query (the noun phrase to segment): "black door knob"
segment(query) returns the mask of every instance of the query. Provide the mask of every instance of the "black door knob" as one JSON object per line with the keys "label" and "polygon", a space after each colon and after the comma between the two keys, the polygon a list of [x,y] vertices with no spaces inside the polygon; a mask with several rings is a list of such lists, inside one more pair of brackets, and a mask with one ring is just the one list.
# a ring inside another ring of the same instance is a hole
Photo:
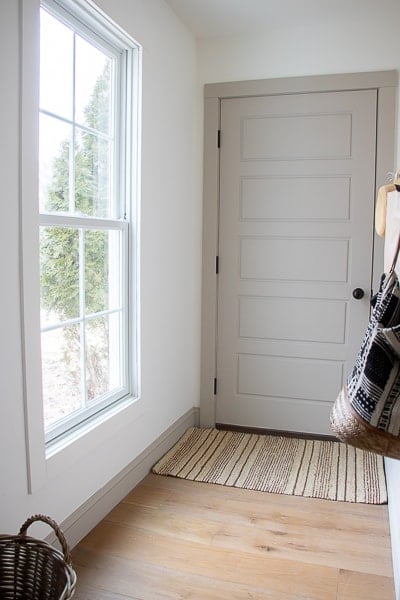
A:
{"label": "black door knob", "polygon": [[352,293],[353,297],[358,300],[362,299],[364,296],[364,290],[361,288],[355,288]]}

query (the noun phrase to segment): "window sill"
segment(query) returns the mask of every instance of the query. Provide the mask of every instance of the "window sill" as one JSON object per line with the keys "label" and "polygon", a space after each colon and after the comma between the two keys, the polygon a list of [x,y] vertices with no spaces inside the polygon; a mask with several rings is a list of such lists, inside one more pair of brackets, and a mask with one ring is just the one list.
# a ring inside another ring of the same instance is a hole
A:
{"label": "window sill", "polygon": [[143,412],[141,399],[130,396],[96,417],[94,417],[87,423],[59,439],[47,445],[45,453],[47,474],[50,478],[57,475],[70,466],[76,461],[89,454],[111,437],[115,437],[120,430],[140,418]]}

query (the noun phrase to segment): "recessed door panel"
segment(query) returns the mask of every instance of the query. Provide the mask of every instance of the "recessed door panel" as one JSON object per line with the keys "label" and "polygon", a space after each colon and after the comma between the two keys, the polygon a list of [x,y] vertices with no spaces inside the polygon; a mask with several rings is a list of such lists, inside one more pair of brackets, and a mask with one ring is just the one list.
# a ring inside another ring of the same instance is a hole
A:
{"label": "recessed door panel", "polygon": [[350,177],[292,177],[288,175],[284,177],[249,177],[241,179],[241,190],[240,219],[244,221],[262,220],[275,221],[335,221],[339,220],[348,221],[350,217]]}
{"label": "recessed door panel", "polygon": [[243,296],[239,298],[239,338],[268,339],[307,342],[316,342],[341,344],[345,343],[346,319],[346,302],[337,300],[271,297]]}

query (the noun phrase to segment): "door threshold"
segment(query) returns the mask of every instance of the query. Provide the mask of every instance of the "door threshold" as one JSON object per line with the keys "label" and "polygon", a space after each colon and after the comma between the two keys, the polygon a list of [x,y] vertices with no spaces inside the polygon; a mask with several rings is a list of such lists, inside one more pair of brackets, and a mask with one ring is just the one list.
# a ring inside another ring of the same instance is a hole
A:
{"label": "door threshold", "polygon": [[244,433],[249,433],[261,435],[270,435],[288,437],[304,439],[326,441],[339,441],[334,435],[321,434],[317,434],[305,432],[292,431],[253,427],[235,425],[223,423],[216,423],[215,425],[216,429],[230,431],[234,431]]}

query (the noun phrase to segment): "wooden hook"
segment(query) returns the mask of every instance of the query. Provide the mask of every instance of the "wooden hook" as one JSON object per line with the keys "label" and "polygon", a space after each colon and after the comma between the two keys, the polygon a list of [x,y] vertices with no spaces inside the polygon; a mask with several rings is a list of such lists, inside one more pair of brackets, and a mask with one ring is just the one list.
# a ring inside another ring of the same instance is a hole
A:
{"label": "wooden hook", "polygon": [[387,194],[392,191],[396,190],[395,183],[391,184],[385,185],[379,188],[377,198],[375,212],[375,227],[377,234],[381,237],[385,235],[386,227],[387,198]]}

